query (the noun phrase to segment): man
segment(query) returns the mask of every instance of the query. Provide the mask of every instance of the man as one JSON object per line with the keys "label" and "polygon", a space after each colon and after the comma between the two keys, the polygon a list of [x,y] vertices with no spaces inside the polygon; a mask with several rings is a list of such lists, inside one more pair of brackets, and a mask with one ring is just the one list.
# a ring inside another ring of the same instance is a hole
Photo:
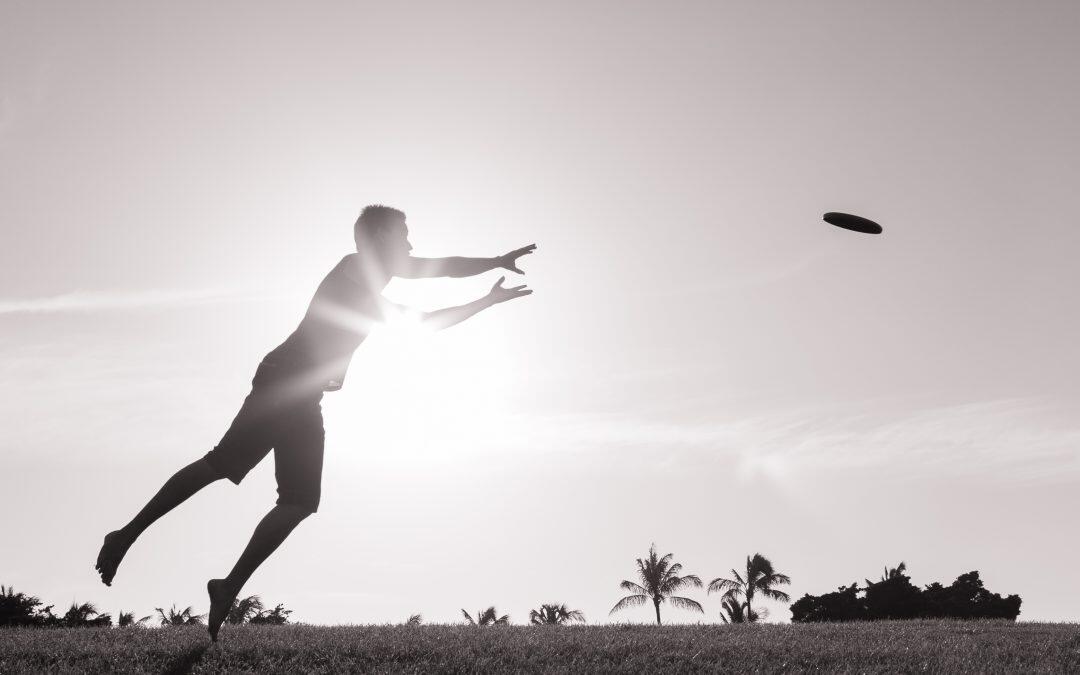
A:
{"label": "man", "polygon": [[[456,257],[429,259],[411,257],[405,213],[383,205],[365,207],[353,227],[357,253],[346,255],[321,282],[297,330],[262,359],[252,382],[252,389],[220,443],[203,457],[177,472],[127,525],[106,535],[95,566],[105,584],[109,586],[128,548],[149,525],[206,486],[224,477],[236,484],[273,449],[278,493],[277,505],[258,524],[248,544],[228,576],[207,583],[210,605],[208,628],[214,642],[231,605],[250,576],[304,518],[315,512],[319,504],[324,435],[320,403],[323,393],[340,389],[353,351],[365,339],[372,326],[390,313],[406,310],[380,296],[391,278],[467,277],[501,267],[520,274],[516,259],[535,250],[534,244],[495,258]],[[451,326],[492,305],[532,293],[523,285],[504,289],[502,276],[486,296],[464,305],[419,314],[420,321],[435,330]]]}

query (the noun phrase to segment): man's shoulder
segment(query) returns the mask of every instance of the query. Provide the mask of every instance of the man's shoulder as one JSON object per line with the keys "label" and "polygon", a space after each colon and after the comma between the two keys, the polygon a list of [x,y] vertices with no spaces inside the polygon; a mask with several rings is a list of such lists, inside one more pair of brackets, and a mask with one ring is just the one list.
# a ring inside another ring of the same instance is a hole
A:
{"label": "man's shoulder", "polygon": [[367,286],[362,271],[360,257],[358,253],[351,253],[344,256],[340,260],[331,271],[329,275],[336,276],[343,276],[350,281],[362,285]]}

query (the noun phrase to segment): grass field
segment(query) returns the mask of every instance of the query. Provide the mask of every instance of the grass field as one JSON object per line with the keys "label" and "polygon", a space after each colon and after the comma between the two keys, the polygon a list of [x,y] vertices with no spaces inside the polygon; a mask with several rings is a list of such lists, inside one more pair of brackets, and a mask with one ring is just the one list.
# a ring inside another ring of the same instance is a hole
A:
{"label": "grass field", "polygon": [[1080,625],[990,622],[911,621],[850,624],[523,627],[413,626],[226,626],[219,644],[210,646],[204,629],[197,627],[158,629],[0,629],[0,673],[113,671],[190,673],[247,672],[269,673],[390,672],[498,672],[521,671],[575,672],[835,672],[1046,673],[1080,672]]}

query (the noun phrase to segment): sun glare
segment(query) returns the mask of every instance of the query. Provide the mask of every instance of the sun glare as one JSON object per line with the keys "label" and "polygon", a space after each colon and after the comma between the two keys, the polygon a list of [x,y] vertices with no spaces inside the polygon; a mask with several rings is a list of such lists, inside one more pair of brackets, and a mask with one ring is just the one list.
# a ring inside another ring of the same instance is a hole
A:
{"label": "sun glare", "polygon": [[421,464],[435,454],[460,453],[495,443],[493,421],[501,418],[504,411],[502,400],[508,385],[505,355],[497,339],[495,345],[487,332],[482,340],[464,326],[434,332],[425,326],[416,312],[401,312],[376,326],[353,360],[341,401],[334,408],[333,438],[327,440],[345,446],[346,454],[362,453],[366,458],[393,464]]}

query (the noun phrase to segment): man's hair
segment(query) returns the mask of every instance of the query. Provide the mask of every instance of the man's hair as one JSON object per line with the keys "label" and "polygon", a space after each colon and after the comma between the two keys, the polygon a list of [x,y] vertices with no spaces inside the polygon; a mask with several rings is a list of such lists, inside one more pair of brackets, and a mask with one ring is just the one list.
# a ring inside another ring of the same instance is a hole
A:
{"label": "man's hair", "polygon": [[405,218],[405,213],[397,209],[384,205],[377,204],[365,206],[354,225],[354,236],[358,241],[362,239],[369,239],[384,228],[386,224],[396,220]]}

